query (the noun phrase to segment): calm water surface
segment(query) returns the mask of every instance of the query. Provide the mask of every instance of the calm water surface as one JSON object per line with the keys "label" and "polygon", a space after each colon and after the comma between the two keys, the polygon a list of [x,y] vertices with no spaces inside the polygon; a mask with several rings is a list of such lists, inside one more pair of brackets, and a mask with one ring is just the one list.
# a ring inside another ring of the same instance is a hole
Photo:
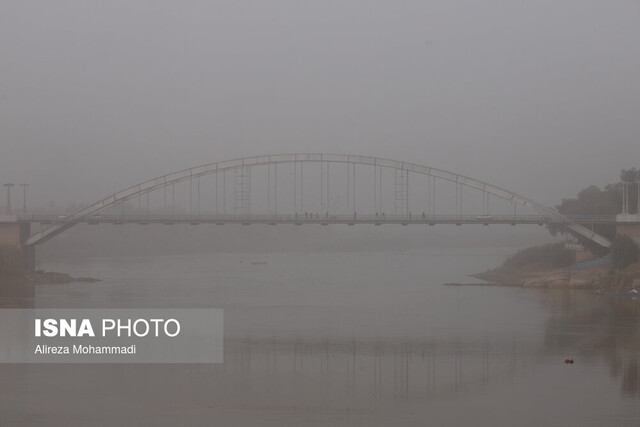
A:
{"label": "calm water surface", "polygon": [[[127,425],[160,426],[168,425],[273,426],[286,425],[439,426],[640,426],[640,300],[598,297],[584,291],[554,291],[510,288],[441,286],[446,282],[472,282],[465,275],[499,265],[510,250],[459,249],[387,252],[224,254],[89,259],[41,263],[40,268],[103,279],[95,284],[39,285],[27,291],[7,284],[0,295],[1,307],[223,308],[225,319],[225,363],[206,365],[0,365],[0,425]],[[575,359],[575,365],[564,365],[565,358]]]}

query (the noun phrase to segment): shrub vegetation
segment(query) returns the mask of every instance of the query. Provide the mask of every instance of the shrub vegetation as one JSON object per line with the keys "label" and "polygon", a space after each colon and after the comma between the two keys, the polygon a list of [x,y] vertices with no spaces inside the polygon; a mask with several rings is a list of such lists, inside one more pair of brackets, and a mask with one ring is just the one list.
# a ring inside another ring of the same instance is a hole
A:
{"label": "shrub vegetation", "polygon": [[519,251],[505,261],[504,266],[516,268],[561,268],[572,264],[575,260],[575,254],[572,250],[565,248],[563,243],[553,243],[540,246],[531,247]]}
{"label": "shrub vegetation", "polygon": [[622,235],[617,235],[610,248],[613,266],[617,269],[622,269],[638,261],[640,250],[637,243],[630,237]]}

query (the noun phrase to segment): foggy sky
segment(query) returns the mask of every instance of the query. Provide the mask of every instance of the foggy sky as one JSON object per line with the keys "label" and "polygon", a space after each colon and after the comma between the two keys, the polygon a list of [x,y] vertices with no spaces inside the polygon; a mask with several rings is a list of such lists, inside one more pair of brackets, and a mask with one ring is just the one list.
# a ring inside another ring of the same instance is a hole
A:
{"label": "foggy sky", "polygon": [[381,1],[130,1],[40,1],[4,0],[0,10],[0,182],[28,183],[31,203],[89,203],[138,182],[198,164],[253,155],[299,152],[321,152],[369,155],[421,163],[481,179],[553,206],[591,183],[603,185],[617,180],[620,168],[640,167],[640,9],[639,1]]}

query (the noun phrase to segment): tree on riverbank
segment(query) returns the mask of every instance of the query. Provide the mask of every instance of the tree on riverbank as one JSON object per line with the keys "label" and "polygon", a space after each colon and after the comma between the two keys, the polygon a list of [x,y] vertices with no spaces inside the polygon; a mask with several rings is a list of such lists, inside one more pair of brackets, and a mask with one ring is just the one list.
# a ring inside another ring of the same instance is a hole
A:
{"label": "tree on riverbank", "polygon": [[614,268],[623,269],[632,264],[638,261],[640,250],[637,243],[631,238],[627,236],[619,235],[613,241],[610,249],[611,251],[612,261]]}

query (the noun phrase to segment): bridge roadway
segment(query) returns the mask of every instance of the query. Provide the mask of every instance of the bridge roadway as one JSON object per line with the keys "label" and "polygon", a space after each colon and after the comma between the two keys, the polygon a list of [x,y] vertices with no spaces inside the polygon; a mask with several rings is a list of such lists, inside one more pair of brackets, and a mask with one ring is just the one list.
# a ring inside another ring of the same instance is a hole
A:
{"label": "bridge roadway", "polygon": [[[192,215],[188,214],[176,215],[137,215],[133,214],[117,215],[93,215],[71,220],[63,215],[55,215],[19,214],[17,220],[22,223],[59,224],[76,224],[83,223],[92,225],[105,224],[135,224],[144,225],[153,223],[169,225],[174,224],[216,224],[221,225],[232,223],[247,225],[254,224],[293,224],[297,225],[310,224],[328,225],[333,224],[372,224],[376,225],[389,224],[426,224],[430,225],[441,224],[481,224],[485,225],[494,224],[531,224],[544,225],[548,224],[565,225],[579,223],[585,226],[600,224],[616,224],[616,215],[590,216],[573,216],[561,218],[550,218],[543,215],[424,215],[420,214],[404,215],[328,215],[317,214],[257,215],[232,215],[208,214]],[[639,221],[632,223],[625,223],[640,225]]]}

